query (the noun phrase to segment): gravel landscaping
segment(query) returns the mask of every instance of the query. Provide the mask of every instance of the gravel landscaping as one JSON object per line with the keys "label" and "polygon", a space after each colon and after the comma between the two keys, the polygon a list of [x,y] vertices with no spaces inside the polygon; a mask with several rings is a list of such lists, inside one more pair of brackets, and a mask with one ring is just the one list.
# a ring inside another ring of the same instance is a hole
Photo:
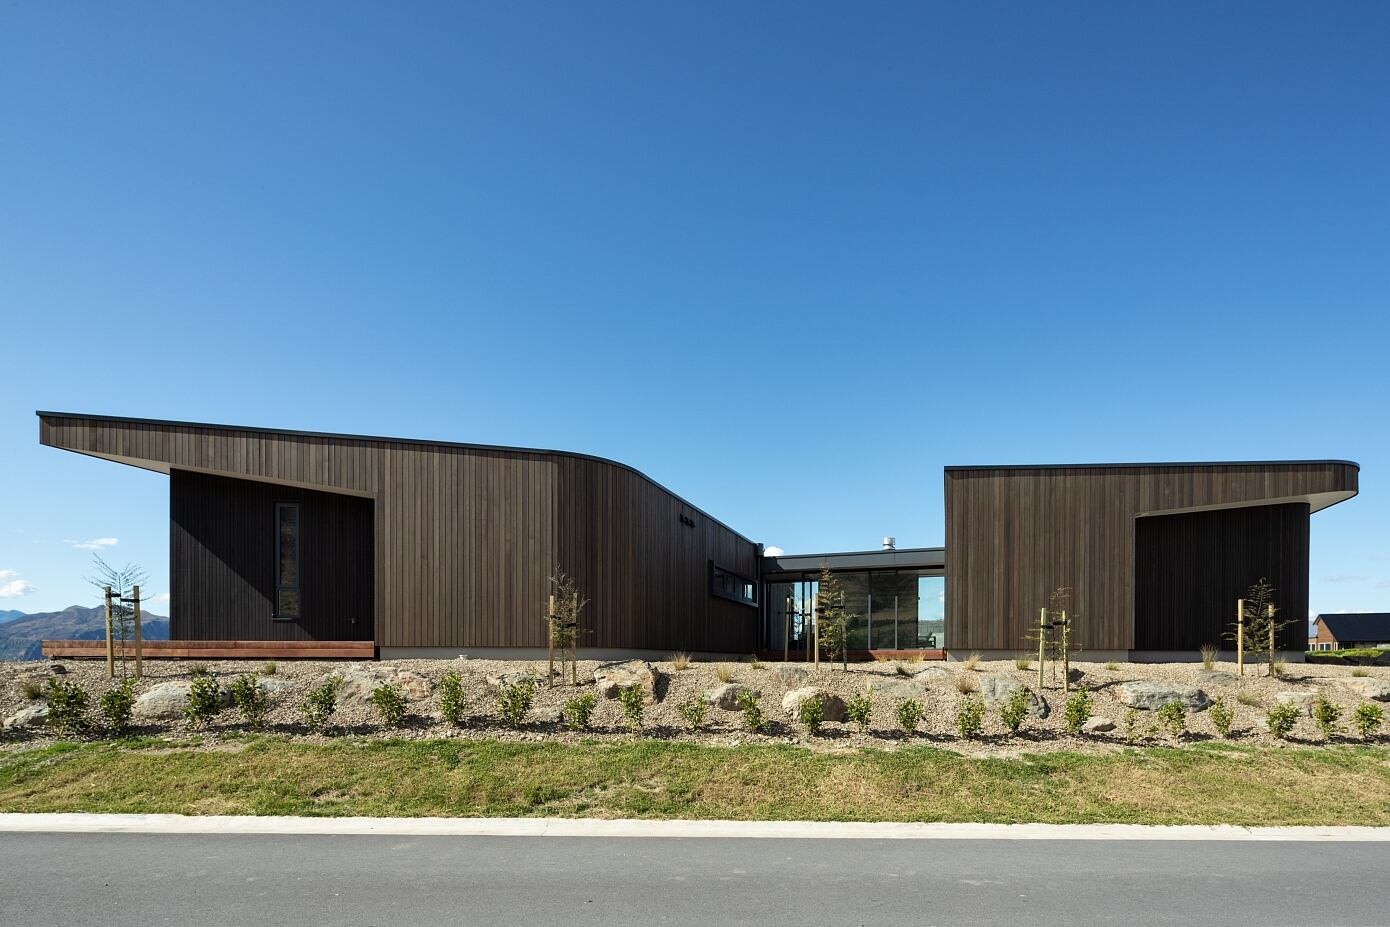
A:
{"label": "gravel landscaping", "polygon": [[[1094,695],[1093,720],[1084,736],[1069,736],[1064,729],[1063,694],[1058,677],[1029,699],[1029,712],[1019,735],[1008,736],[997,709],[1015,687],[1036,688],[1036,670],[1020,671],[1012,661],[985,661],[967,669],[962,663],[852,663],[847,671],[827,665],[692,662],[683,671],[663,660],[646,666],[621,667],[617,677],[632,671],[648,692],[641,737],[708,744],[793,743],[820,750],[929,744],[976,757],[1057,751],[1105,752],[1140,744],[1171,744],[1178,741],[1156,730],[1155,708],[1174,697],[1189,704],[1185,742],[1216,739],[1208,705],[1219,696],[1235,711],[1232,737],[1242,744],[1278,744],[1261,726],[1266,708],[1287,701],[1301,706],[1290,740],[1304,745],[1324,742],[1306,710],[1316,693],[1343,707],[1343,729],[1356,706],[1373,699],[1390,711],[1390,668],[1289,664],[1284,677],[1236,676],[1234,664],[1217,664],[1210,672],[1197,664],[1072,664],[1074,674]],[[280,661],[269,675],[263,663],[246,661],[149,661],[139,685],[134,735],[179,736],[191,732],[178,710],[196,667],[210,674],[225,688],[245,672],[259,673],[270,698],[267,731],[315,743],[345,734],[410,739],[454,738],[525,742],[632,741],[608,666],[591,660],[579,662],[579,686],[539,684],[531,710],[519,730],[501,724],[494,681],[544,675],[545,663],[460,659],[381,662]],[[42,722],[44,699],[29,696],[55,672],[88,689],[95,718],[97,698],[110,686],[102,661],[0,663],[0,718],[7,721],[3,741],[41,743],[54,739]],[[300,708],[308,691],[335,673],[346,680],[326,734],[308,733]],[[410,700],[401,726],[384,727],[367,698],[376,684],[392,680]],[[965,690],[987,696],[983,737],[963,741],[956,733],[955,715]],[[449,670],[462,674],[465,694],[464,724],[456,729],[440,715],[438,680]],[[828,708],[819,736],[811,736],[783,707],[803,700],[808,686],[825,694]],[[588,730],[566,730],[561,715],[565,702],[584,692],[598,692],[598,703]],[[741,687],[755,691],[767,722],[761,733],[746,732],[736,698]],[[870,730],[865,734],[843,718],[843,702],[867,692],[874,703]],[[922,726],[910,738],[897,727],[896,707],[906,697],[924,704]],[[692,732],[677,708],[695,697],[709,702],[703,729]],[[245,730],[239,714],[228,708],[200,736]],[[1124,719],[1134,705],[1133,742]]]}

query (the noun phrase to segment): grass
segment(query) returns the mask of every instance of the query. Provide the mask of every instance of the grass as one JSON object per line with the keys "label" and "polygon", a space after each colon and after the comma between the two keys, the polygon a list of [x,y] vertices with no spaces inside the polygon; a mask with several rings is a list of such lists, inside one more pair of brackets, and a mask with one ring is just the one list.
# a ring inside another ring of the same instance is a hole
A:
{"label": "grass", "polygon": [[1204,670],[1212,670],[1220,652],[1218,646],[1211,644],[1201,645],[1200,651],[1201,661]]}
{"label": "grass", "polygon": [[722,683],[728,683],[734,679],[734,672],[732,667],[724,664],[721,664],[716,667],[715,672],[716,678]]}
{"label": "grass", "polygon": [[[1204,743],[1179,749],[1154,747],[1091,755],[1068,753],[977,759],[926,746],[827,753],[786,745],[705,746],[654,741],[566,744],[444,740],[390,741],[345,738],[330,744],[307,744],[262,735],[202,744],[150,738],[0,750],[0,809],[11,812],[97,812],[338,816],[545,816],[805,820],[859,820],[1280,825],[1390,824],[1390,748],[1380,746],[1258,748],[1224,743]],[[821,782],[825,788],[792,789],[797,782]]]}
{"label": "grass", "polygon": [[976,671],[982,658],[978,652],[971,652],[962,663],[964,669],[968,671]]}
{"label": "grass", "polygon": [[1254,694],[1246,692],[1242,692],[1237,695],[1237,699],[1240,704],[1251,707],[1258,707],[1261,703],[1259,698]]}
{"label": "grass", "polygon": [[979,691],[979,684],[973,677],[961,675],[956,678],[955,684],[958,691],[962,694],[967,694]]}
{"label": "grass", "polygon": [[1359,667],[1351,670],[1350,676],[1360,678],[1368,677],[1370,674],[1368,670]]}
{"label": "grass", "polygon": [[689,667],[691,660],[690,654],[683,652],[677,652],[670,655],[669,659],[675,671],[679,672],[683,672]]}
{"label": "grass", "polygon": [[1032,667],[1032,661],[1027,657],[1023,656],[1015,657],[1014,664],[1016,669],[1022,671],[1029,671]]}
{"label": "grass", "polygon": [[1115,672],[1119,670],[1119,664],[1114,661],[1109,661],[1104,664],[1104,668],[1108,671]]}

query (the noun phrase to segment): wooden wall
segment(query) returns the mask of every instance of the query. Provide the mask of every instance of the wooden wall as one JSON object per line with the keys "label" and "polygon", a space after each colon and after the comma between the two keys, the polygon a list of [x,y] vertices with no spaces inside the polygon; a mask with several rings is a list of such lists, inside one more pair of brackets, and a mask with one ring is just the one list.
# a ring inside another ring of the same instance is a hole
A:
{"label": "wooden wall", "polygon": [[1237,506],[1357,490],[1356,465],[1330,461],[1257,464],[1006,468],[948,468],[945,472],[947,625],[953,650],[1023,648],[1026,632],[1053,589],[1069,585],[1073,590],[1073,611],[1080,618],[1080,643],[1088,649],[1135,650],[1135,522],[1138,515],[1205,506]]}
{"label": "wooden wall", "polygon": [[[560,452],[59,414],[40,413],[40,443],[166,472],[184,470],[360,496],[374,506],[375,641],[385,647],[492,647],[543,646],[547,579],[557,564],[577,577],[590,597],[585,646],[749,652],[756,641],[757,609],[709,595],[709,561],[757,578],[757,546],[632,469],[611,461]],[[682,513],[696,524],[692,529],[680,521]]]}

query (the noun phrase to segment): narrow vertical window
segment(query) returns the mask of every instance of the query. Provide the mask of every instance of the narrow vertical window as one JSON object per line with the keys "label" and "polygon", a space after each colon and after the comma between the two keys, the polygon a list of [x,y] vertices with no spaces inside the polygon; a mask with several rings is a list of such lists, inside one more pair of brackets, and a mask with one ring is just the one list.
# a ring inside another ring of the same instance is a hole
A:
{"label": "narrow vertical window", "polygon": [[279,620],[290,620],[300,618],[300,507],[298,503],[276,503],[276,586],[275,618]]}

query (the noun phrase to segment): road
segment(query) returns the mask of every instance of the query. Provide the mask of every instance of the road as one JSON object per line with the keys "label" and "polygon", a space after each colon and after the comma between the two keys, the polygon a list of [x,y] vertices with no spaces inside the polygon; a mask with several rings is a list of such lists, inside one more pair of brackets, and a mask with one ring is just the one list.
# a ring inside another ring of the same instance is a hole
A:
{"label": "road", "polygon": [[769,839],[80,834],[0,834],[0,925],[135,927],[154,925],[393,927],[397,925],[605,925],[826,925],[1127,925],[1383,925],[1390,922],[1383,881],[1390,870],[1390,843],[1310,843],[1197,841]]}

